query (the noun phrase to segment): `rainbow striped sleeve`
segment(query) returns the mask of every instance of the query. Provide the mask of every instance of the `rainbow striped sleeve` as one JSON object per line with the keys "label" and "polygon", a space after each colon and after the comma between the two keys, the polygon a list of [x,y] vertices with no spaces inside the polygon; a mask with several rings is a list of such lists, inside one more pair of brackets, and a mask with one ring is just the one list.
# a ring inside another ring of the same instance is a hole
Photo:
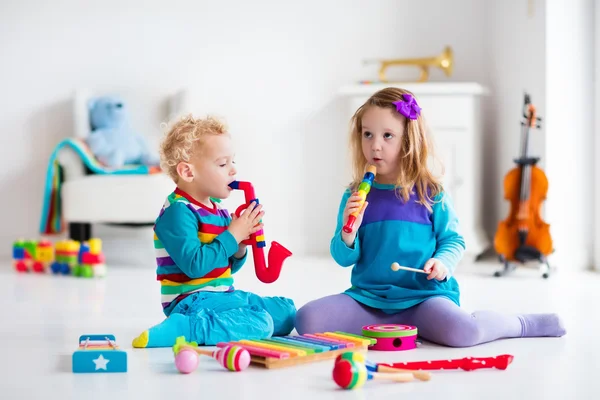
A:
{"label": "rainbow striped sleeve", "polygon": [[154,225],[154,243],[157,267],[156,271],[157,279],[161,284],[161,293],[163,310],[167,316],[178,302],[194,292],[205,291],[224,292],[233,290],[232,262],[243,263],[243,259],[237,260],[232,256],[238,249],[238,243],[227,229],[231,219],[227,211],[216,206],[212,209],[191,202],[174,191],[167,199]]}

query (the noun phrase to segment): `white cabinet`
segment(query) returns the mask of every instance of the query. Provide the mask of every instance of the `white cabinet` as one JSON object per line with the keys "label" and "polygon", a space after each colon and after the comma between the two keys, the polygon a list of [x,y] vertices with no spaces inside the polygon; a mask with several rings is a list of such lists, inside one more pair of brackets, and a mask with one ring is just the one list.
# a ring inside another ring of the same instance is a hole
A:
{"label": "white cabinet", "polygon": [[425,82],[427,83],[387,84],[363,84],[349,85],[341,88],[340,94],[347,97],[348,120],[360,105],[378,90],[391,86],[401,87],[414,93],[422,109],[428,125],[436,154],[444,166],[443,186],[451,195],[460,221],[462,233],[466,242],[468,257],[475,257],[481,254],[490,246],[490,242],[484,231],[483,222],[483,188],[482,165],[484,161],[483,150],[480,97],[486,93],[486,89],[477,83],[449,83]]}

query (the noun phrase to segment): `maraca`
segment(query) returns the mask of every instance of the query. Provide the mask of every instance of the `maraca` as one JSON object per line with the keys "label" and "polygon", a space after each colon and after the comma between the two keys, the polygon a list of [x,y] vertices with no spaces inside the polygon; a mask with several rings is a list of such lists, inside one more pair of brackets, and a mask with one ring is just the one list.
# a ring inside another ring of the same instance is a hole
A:
{"label": "maraca", "polygon": [[363,363],[368,371],[374,372],[389,373],[396,373],[400,372],[405,373],[411,373],[416,378],[422,381],[427,381],[431,379],[431,374],[425,371],[415,371],[404,369],[396,368],[388,366],[375,363],[365,358],[364,354],[357,352],[346,352],[341,354],[336,357],[335,364],[343,360],[348,360]]}
{"label": "maraca", "polygon": [[344,389],[353,389],[362,387],[367,380],[390,380],[398,382],[408,382],[414,379],[413,373],[406,373],[382,374],[369,371],[364,363],[353,360],[343,359],[335,363],[332,375],[337,385]]}
{"label": "maraca", "polygon": [[197,367],[199,363],[199,358],[197,353],[192,349],[187,347],[182,349],[175,355],[175,365],[179,372],[184,374],[188,374],[194,371]]}
{"label": "maraca", "polygon": [[[365,173],[362,181],[359,185],[358,189],[358,193],[361,198],[361,207],[363,206],[366,199],[367,194],[370,192],[372,184],[374,180],[376,172],[376,167],[372,165],[369,165]],[[347,222],[343,228],[343,231],[347,233],[351,233],[357,216],[358,216],[358,212],[355,212],[349,215]]]}
{"label": "maraca", "polygon": [[185,374],[193,372],[198,366],[199,359],[198,355],[207,355],[217,360],[222,366],[231,371],[240,371],[244,370],[249,366],[251,359],[249,352],[242,347],[233,345],[224,347],[213,351],[209,350],[203,350],[198,348],[196,342],[186,342],[184,336],[176,338],[176,343],[173,347],[175,358],[175,363],[176,367],[180,372]]}

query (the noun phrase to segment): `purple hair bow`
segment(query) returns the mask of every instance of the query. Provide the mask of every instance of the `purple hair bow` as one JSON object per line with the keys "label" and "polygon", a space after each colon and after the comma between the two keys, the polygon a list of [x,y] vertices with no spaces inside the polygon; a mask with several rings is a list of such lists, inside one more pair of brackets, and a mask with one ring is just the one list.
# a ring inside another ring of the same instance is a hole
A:
{"label": "purple hair bow", "polygon": [[408,94],[403,94],[402,96],[404,100],[397,101],[392,103],[396,106],[397,111],[406,117],[415,120],[420,115],[421,109],[412,95]]}

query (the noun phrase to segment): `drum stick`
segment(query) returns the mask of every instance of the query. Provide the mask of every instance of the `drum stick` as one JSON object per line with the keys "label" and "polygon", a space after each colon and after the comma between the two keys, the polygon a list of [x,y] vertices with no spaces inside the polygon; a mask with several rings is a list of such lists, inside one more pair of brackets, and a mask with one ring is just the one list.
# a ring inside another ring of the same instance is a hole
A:
{"label": "drum stick", "polygon": [[420,269],[401,266],[396,262],[394,262],[393,264],[392,262],[391,269],[394,271],[403,270],[415,272],[420,273],[428,274],[429,273],[425,271]]}

